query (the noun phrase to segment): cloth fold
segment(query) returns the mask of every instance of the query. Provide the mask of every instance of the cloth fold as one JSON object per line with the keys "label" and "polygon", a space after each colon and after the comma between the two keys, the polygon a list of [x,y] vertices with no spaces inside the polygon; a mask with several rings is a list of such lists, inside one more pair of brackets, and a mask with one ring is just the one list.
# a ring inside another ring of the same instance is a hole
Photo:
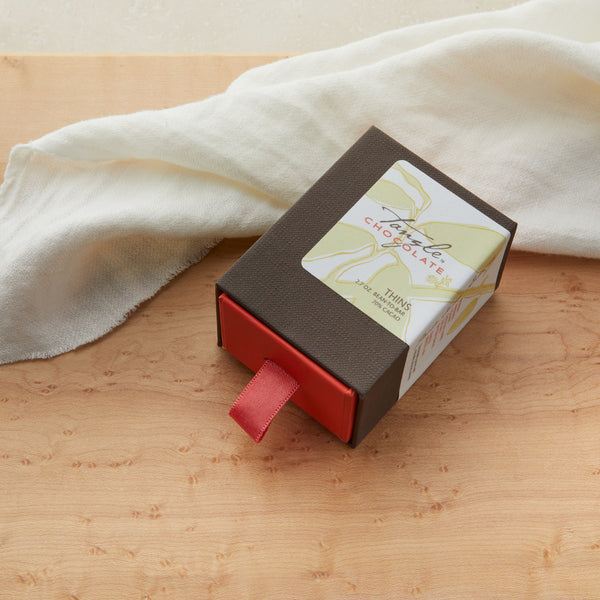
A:
{"label": "cloth fold", "polygon": [[600,4],[594,0],[533,0],[511,9],[465,16],[393,31],[342,47],[290,58],[246,72],[223,94],[179,107],[79,122],[12,150],[0,194],[0,363],[56,355],[103,336],[176,274],[203,257],[220,237],[261,235],[370,125],[375,125],[519,223],[515,249],[600,258],[598,184],[600,140]]}

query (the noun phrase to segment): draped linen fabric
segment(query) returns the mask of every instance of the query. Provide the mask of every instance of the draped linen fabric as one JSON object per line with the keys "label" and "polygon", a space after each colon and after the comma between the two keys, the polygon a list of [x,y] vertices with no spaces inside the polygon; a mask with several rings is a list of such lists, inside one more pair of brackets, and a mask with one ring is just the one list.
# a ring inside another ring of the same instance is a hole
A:
{"label": "draped linen fabric", "polygon": [[507,10],[476,14],[396,30],[338,48],[294,57],[248,71],[220,95],[175,108],[108,117],[77,123],[12,149],[0,195],[0,363],[56,355],[96,339],[123,321],[131,311],[179,272],[202,258],[222,237],[259,235],[272,225],[371,124],[379,128],[519,223],[514,249],[600,258],[600,200],[600,3],[595,0],[534,0]]}

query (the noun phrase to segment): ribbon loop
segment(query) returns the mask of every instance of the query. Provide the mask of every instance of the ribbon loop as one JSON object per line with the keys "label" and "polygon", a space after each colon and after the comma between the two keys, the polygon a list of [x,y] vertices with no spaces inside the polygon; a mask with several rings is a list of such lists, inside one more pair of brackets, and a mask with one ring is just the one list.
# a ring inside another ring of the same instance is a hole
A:
{"label": "ribbon loop", "polygon": [[261,441],[275,416],[293,395],[299,387],[299,383],[273,361],[267,359],[233,404],[229,414],[257,443]]}

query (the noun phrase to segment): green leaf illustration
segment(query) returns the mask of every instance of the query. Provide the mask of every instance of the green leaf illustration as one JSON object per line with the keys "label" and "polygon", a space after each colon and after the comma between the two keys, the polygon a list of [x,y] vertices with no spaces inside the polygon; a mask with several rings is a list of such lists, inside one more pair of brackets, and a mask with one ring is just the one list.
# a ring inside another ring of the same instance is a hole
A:
{"label": "green leaf illustration", "polygon": [[407,184],[411,186],[416,190],[423,200],[423,202],[418,212],[420,213],[427,209],[431,203],[431,198],[425,191],[420,181],[415,176],[411,174],[405,169],[397,161],[392,168],[400,172],[407,183]]}
{"label": "green leaf illustration", "polygon": [[501,234],[491,229],[481,226],[470,225],[442,222],[428,222],[420,225],[420,229],[433,239],[435,244],[451,244],[451,248],[444,251],[461,263],[480,273],[492,263],[504,245],[505,237]]}
{"label": "green leaf illustration", "polygon": [[341,223],[337,223],[310,251],[302,260],[308,262],[335,255],[348,255],[346,254],[357,252],[366,247],[372,247],[373,251],[377,246],[377,241],[374,235],[358,227],[352,225]]}
{"label": "green leaf illustration", "polygon": [[381,205],[396,209],[407,210],[410,212],[410,217],[413,218],[416,212],[416,206],[414,200],[397,184],[384,179],[380,179],[370,188],[366,195],[375,202]]}

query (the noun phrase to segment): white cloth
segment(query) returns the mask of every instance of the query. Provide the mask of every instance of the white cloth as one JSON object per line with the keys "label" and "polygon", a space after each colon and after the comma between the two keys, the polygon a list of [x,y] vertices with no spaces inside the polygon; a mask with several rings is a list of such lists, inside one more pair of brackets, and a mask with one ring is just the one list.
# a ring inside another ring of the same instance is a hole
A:
{"label": "white cloth", "polygon": [[232,84],[226,93],[186,106],[80,122],[12,150],[0,196],[0,363],[56,355],[102,336],[182,269],[200,259],[220,237],[261,235],[370,125],[375,125],[518,222],[519,228],[514,248],[600,258],[598,193],[600,182],[600,3],[596,0],[535,0],[508,10],[466,16],[393,31],[340,48],[295,57],[249,71]]}

